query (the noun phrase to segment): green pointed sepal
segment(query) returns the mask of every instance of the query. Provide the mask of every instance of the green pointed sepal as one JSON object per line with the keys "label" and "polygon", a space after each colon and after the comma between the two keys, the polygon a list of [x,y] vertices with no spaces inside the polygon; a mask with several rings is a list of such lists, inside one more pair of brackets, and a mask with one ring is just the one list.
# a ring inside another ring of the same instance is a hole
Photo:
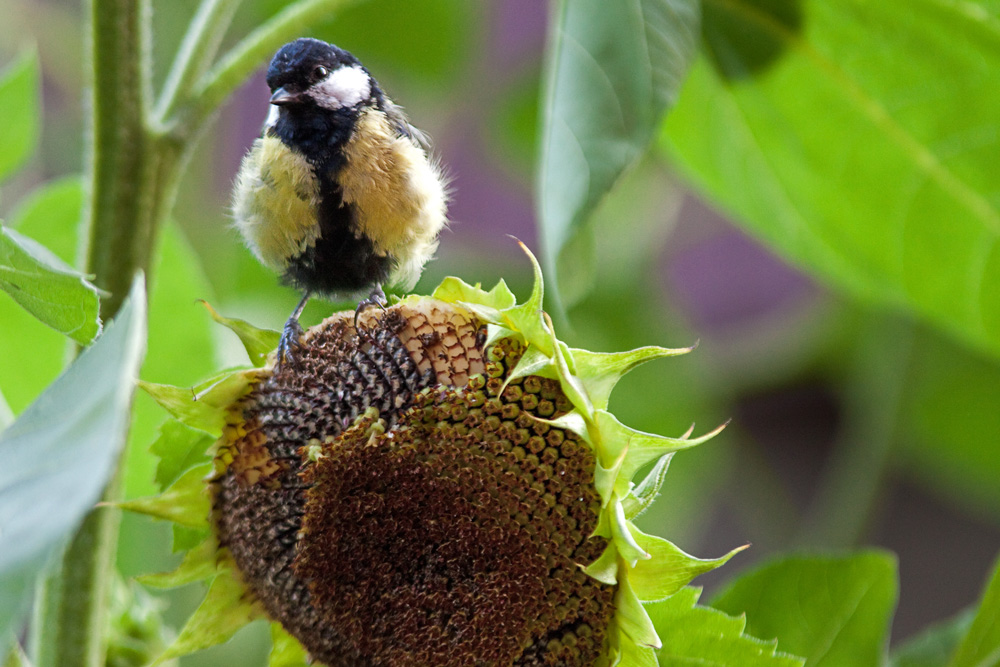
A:
{"label": "green pointed sepal", "polygon": [[210,462],[192,468],[183,474],[163,492],[157,495],[116,503],[122,509],[170,521],[176,524],[193,528],[208,528],[211,508],[206,480],[214,468]]}
{"label": "green pointed sepal", "polygon": [[183,559],[177,568],[169,572],[141,575],[136,579],[142,584],[156,588],[167,589],[182,586],[211,578],[218,570],[220,561],[226,557],[220,552],[215,536],[210,535],[198,545],[186,551]]}
{"label": "green pointed sepal", "polygon": [[694,350],[696,346],[675,349],[652,346],[648,346],[624,352],[612,353],[600,353],[572,347],[570,351],[575,362],[576,371],[586,387],[589,397],[595,408],[607,409],[610,395],[614,387],[622,377],[644,363],[658,359],[686,354]]}
{"label": "green pointed sepal", "polygon": [[597,431],[591,434],[591,440],[595,445],[598,459],[609,471],[604,476],[604,482],[597,487],[603,498],[609,498],[613,492],[621,498],[625,498],[631,490],[632,480],[641,468],[667,455],[702,444],[722,432],[729,422],[724,423],[708,433],[696,438],[690,438],[691,431],[677,438],[648,433],[625,426],[612,414],[605,410],[594,410],[593,419]]}
{"label": "green pointed sepal", "polygon": [[653,648],[639,645],[626,636],[619,641],[616,660],[612,663],[612,667],[659,667],[656,651]]}
{"label": "green pointed sepal", "polygon": [[[243,626],[266,615],[235,573],[235,566],[226,549],[220,548],[211,529],[211,505],[208,482],[226,463],[218,450],[220,439],[243,428],[239,401],[270,373],[261,367],[277,345],[279,333],[257,328],[241,320],[221,316],[206,303],[206,307],[213,319],[234,331],[240,338],[252,363],[259,368],[239,368],[226,371],[194,387],[187,388],[144,382],[139,385],[174,418],[165,423],[152,449],[159,459],[157,481],[166,489],[157,496],[132,500],[121,504],[121,508],[174,522],[175,550],[185,551],[182,563],[172,572],[143,575],[138,581],[152,587],[171,588],[201,581],[210,581],[208,592],[175,641],[153,664],[161,665],[178,657],[225,642]],[[275,663],[290,666],[294,662]]]}
{"label": "green pointed sepal", "polygon": [[186,388],[140,381],[139,386],[170,414],[183,424],[216,437],[220,437],[225,426],[233,419],[232,408],[240,398],[248,394],[254,385],[266,375],[266,371],[255,369],[236,369],[220,373],[207,381],[193,387]]}
{"label": "green pointed sepal", "polygon": [[167,489],[192,468],[211,461],[216,439],[201,430],[193,429],[174,419],[167,419],[160,427],[158,437],[150,447],[150,451],[158,460],[154,479],[161,491]]}
{"label": "green pointed sepal", "polygon": [[665,480],[669,465],[674,453],[669,453],[660,457],[651,469],[639,484],[633,486],[626,497],[622,501],[626,517],[631,520],[642,514],[657,498]]}
{"label": "green pointed sepal", "polygon": [[259,604],[251,598],[244,585],[237,578],[229,567],[218,570],[203,601],[189,619],[172,645],[152,663],[154,667],[170,659],[179,657],[226,642],[240,629],[254,620],[266,617]]}
{"label": "green pointed sepal", "polygon": [[456,277],[446,277],[434,291],[432,297],[446,302],[463,305],[489,322],[499,319],[499,312],[516,305],[516,298],[502,278],[493,289],[488,292],[482,289],[480,284],[470,285]]}
{"label": "green pointed sepal", "polygon": [[251,363],[257,368],[266,365],[269,356],[278,346],[281,334],[273,330],[259,328],[241,319],[235,318],[228,318],[221,315],[206,301],[200,300],[201,304],[205,307],[214,321],[227,327],[237,335],[243,344]]}
{"label": "green pointed sepal", "polygon": [[750,546],[744,545],[736,548],[716,559],[700,559],[688,554],[669,541],[657,536],[646,534],[632,526],[632,537],[651,557],[647,559],[638,561],[628,573],[628,578],[638,598],[645,603],[661,600],[671,596],[688,584],[696,577],[723,565],[735,555]]}
{"label": "green pointed sepal", "polygon": [[615,598],[616,616],[623,638],[623,642],[628,641],[641,648],[658,649],[662,645],[655,629],[653,623],[635,592],[627,577],[619,580]]}
{"label": "green pointed sepal", "polygon": [[270,632],[272,647],[268,657],[268,667],[307,667],[312,663],[306,651],[299,641],[286,632],[279,623],[270,623]]}

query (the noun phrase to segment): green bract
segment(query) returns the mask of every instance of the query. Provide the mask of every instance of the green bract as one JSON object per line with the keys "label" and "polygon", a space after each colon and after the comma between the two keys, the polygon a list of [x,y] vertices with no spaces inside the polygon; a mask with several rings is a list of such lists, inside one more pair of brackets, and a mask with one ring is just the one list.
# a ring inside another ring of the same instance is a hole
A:
{"label": "green bract", "polygon": [[[145,384],[151,395],[185,425],[166,425],[155,447],[163,459],[158,477],[170,485],[160,496],[126,503],[127,508],[176,522],[186,545],[195,543],[176,572],[143,578],[148,585],[173,586],[211,578],[208,596],[161,661],[224,641],[246,622],[261,616],[283,621],[285,630],[273,629],[272,665],[296,664],[303,654],[293,635],[315,659],[333,664],[542,664],[657,665],[661,639],[645,605],[671,597],[696,576],[721,565],[740,549],[714,560],[695,559],[664,539],[643,533],[631,521],[655,499],[673,452],[705,442],[722,428],[700,437],[666,438],[628,428],[607,411],[609,392],[626,372],[647,360],[688,352],[655,347],[608,355],[570,348],[557,338],[542,305],[542,277],[534,257],[535,285],[529,300],[520,304],[502,281],[490,292],[449,277],[429,297],[409,296],[383,314],[368,314],[360,336],[350,323],[353,313],[335,315],[305,334],[300,367],[275,372],[272,366],[227,372],[193,390]],[[212,315],[236,330],[252,354],[273,335]],[[748,643],[758,657],[774,655],[774,644]],[[204,445],[204,433],[220,438],[205,457],[193,450]],[[631,478],[651,463],[650,473],[636,485]],[[785,655],[778,664],[798,664]]]}

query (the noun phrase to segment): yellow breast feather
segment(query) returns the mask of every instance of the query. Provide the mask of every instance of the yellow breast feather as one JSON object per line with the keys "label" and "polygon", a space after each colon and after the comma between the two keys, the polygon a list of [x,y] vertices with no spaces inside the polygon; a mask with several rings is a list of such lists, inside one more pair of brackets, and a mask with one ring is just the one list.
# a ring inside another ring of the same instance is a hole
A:
{"label": "yellow breast feather", "polygon": [[299,255],[316,241],[320,231],[317,219],[319,203],[319,186],[308,160],[293,152],[274,136],[256,140],[250,152],[245,156],[234,192],[233,209],[236,225],[250,248],[262,263],[280,273],[286,268],[289,259]]}
{"label": "yellow breast feather", "polygon": [[409,291],[416,282],[424,264],[433,254],[437,246],[437,235],[446,223],[446,195],[438,167],[413,141],[398,134],[384,114],[364,111],[358,120],[352,137],[345,147],[344,153],[348,166],[338,175],[344,202],[354,206],[357,214],[356,233],[372,240],[376,253],[392,255],[396,260],[396,266],[386,285]]}

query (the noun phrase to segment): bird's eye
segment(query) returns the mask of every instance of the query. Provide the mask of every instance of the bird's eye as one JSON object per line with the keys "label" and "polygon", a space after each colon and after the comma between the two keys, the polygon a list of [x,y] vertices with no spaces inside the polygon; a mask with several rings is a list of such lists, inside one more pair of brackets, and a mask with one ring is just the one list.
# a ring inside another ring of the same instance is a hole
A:
{"label": "bird's eye", "polygon": [[313,80],[319,80],[325,78],[329,73],[327,68],[321,65],[314,68],[313,73]]}

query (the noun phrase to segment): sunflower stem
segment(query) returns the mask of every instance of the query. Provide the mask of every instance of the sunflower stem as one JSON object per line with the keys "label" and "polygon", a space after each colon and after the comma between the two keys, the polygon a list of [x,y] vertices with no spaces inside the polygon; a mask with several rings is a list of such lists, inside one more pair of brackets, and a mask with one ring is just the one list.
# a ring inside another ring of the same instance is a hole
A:
{"label": "sunflower stem", "polygon": [[[83,226],[87,243],[84,254],[85,271],[94,275],[94,282],[110,294],[101,303],[101,318],[106,321],[115,315],[125,299],[136,271],[148,269],[155,229],[164,206],[154,200],[160,160],[156,155],[157,145],[151,141],[145,123],[150,71],[148,52],[149,0],[89,0],[88,7],[91,113],[89,120],[87,175],[91,195]],[[108,594],[116,550],[120,511],[103,507],[90,512],[72,538],[57,569],[40,585],[33,627],[33,663],[39,667],[103,667],[107,648]],[[117,470],[106,488],[104,498],[111,501],[121,496],[121,469]]]}

